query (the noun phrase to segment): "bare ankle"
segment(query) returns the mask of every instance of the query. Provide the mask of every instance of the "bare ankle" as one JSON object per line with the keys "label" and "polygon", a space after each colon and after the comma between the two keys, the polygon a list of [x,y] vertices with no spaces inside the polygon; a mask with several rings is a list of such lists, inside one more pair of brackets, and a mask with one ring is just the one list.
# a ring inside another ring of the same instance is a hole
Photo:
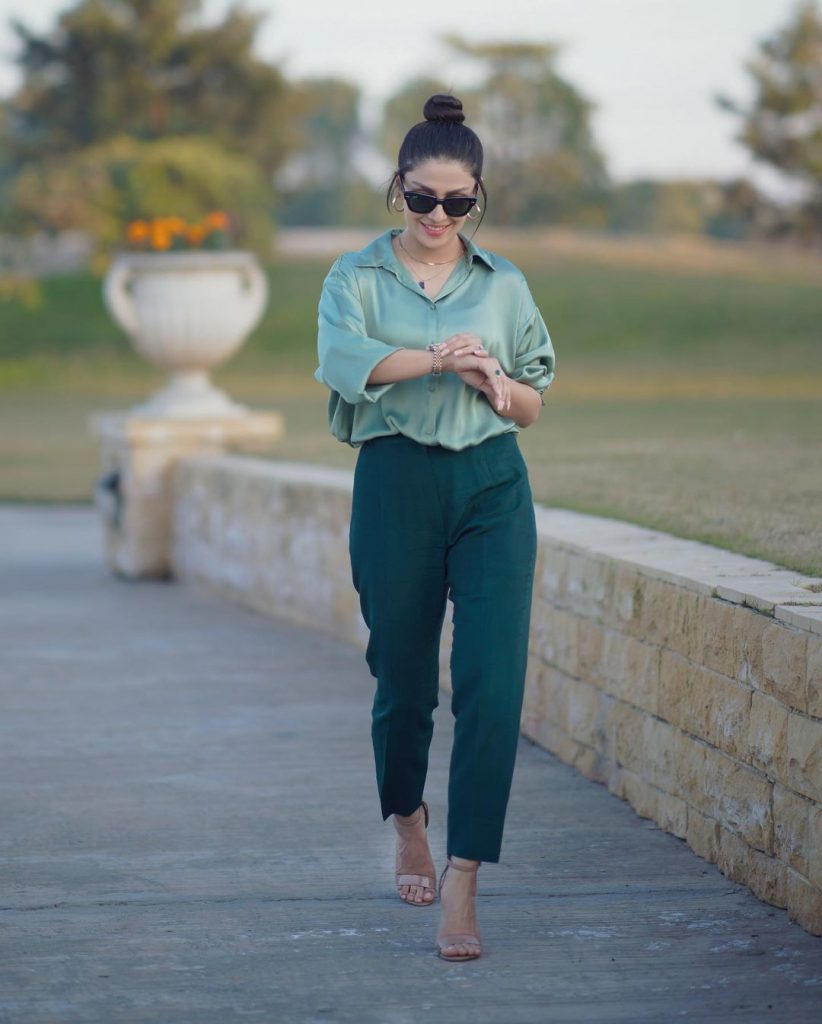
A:
{"label": "bare ankle", "polygon": [[453,864],[463,867],[467,867],[471,868],[479,865],[483,862],[479,860],[469,859],[457,856],[450,855],[450,859]]}

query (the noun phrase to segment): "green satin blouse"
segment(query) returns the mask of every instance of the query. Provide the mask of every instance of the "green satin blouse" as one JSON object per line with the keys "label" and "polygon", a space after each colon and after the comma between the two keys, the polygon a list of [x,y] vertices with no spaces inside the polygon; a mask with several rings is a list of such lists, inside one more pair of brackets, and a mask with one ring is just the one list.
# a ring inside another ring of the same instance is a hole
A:
{"label": "green satin blouse", "polygon": [[554,379],[555,358],[550,336],[521,271],[508,259],[483,249],[461,234],[468,251],[436,296],[430,299],[392,249],[391,238],[403,229],[391,227],[358,252],[344,252],[333,263],[324,281],[318,307],[318,365],[314,378],[329,387],[328,420],[332,435],[354,447],[375,436],[401,433],[421,443],[459,450],[495,435],[521,429],[512,419],[497,413],[484,395],[451,372],[369,386],[365,383],[376,364],[400,347],[423,349],[458,332],[475,332],[511,379],[528,384],[542,395]]}

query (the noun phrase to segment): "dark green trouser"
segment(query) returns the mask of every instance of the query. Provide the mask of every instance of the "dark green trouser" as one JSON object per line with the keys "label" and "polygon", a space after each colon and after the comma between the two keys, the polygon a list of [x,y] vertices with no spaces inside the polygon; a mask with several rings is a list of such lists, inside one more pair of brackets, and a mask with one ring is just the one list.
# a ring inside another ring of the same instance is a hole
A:
{"label": "dark green trouser", "polygon": [[519,739],[536,549],[535,517],[527,470],[514,433],[504,433],[461,451],[424,445],[402,435],[375,438],[362,444],[356,465],[349,541],[353,580],[370,636],[365,658],[377,683],[372,712],[372,736],[383,821],[391,814],[411,815],[422,801],[439,687],[439,645],[447,598],[452,599],[454,632],[451,656],[452,712],[456,719],[448,788],[447,854],[497,863]]}

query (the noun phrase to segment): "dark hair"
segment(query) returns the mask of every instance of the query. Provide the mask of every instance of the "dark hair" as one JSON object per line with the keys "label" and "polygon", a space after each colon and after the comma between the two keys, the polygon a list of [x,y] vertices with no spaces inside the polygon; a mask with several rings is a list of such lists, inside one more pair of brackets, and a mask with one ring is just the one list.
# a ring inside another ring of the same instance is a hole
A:
{"label": "dark hair", "polygon": [[[484,154],[482,143],[473,130],[463,123],[465,118],[461,101],[453,95],[435,94],[426,101],[423,110],[424,120],[412,126],[408,131],[400,147],[396,169],[392,175],[386,195],[386,206],[392,211],[390,203],[392,192],[398,184],[400,175],[404,175],[412,168],[429,159],[445,159],[457,161],[465,166],[477,182],[487,205],[487,195],[482,177]],[[484,206],[482,214],[477,223],[478,227],[486,212]]]}

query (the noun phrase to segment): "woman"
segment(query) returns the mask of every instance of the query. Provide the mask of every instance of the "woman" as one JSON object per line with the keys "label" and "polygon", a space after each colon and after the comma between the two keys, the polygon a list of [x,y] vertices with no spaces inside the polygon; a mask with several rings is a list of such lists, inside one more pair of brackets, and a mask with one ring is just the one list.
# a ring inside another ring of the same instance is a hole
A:
{"label": "woman", "polygon": [[[377,682],[372,711],[372,738],[383,821],[391,814],[398,834],[396,881],[401,898],[415,906],[427,906],[440,894],[439,956],[449,960],[473,959],[482,953],[474,906],[478,865],[498,860],[520,729],[536,546],[535,516],[527,472],[516,438],[518,431],[536,421],[555,371],[553,345],[521,271],[507,259],[483,250],[460,232],[467,220],[481,220],[483,145],[464,121],[461,102],[453,96],[435,95],[425,103],[424,120],[407,131],[386,198],[390,208],[404,215],[405,229],[389,229],[360,251],[338,256],[324,281],[319,307],[317,380],[330,387],[328,413],[332,434],[359,450],[355,472],[349,546],[353,580],[370,636],[365,658]],[[436,873],[427,840],[428,804],[422,800],[438,690],[440,635],[448,597],[453,602],[452,700],[455,728],[448,787],[447,860],[435,892]]]}

